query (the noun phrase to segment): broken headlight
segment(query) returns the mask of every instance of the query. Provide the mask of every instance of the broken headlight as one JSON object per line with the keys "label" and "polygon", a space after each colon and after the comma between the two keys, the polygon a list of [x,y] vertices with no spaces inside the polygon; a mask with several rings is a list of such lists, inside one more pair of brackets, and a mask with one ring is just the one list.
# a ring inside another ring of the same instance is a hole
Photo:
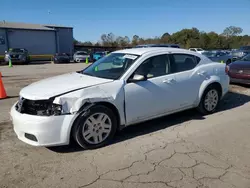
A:
{"label": "broken headlight", "polygon": [[33,115],[44,116],[60,115],[64,114],[63,112],[62,105],[53,103],[53,100],[35,100],[37,101],[25,99],[21,101],[23,102],[22,103],[18,102],[16,109],[21,113]]}
{"label": "broken headlight", "polygon": [[62,115],[63,111],[62,113],[62,105],[56,104],[52,104],[51,107],[49,114],[50,115]]}

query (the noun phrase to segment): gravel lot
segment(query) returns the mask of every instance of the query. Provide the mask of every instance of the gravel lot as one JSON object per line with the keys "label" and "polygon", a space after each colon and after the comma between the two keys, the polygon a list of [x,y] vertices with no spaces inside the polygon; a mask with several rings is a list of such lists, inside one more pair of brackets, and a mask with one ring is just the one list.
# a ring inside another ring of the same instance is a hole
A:
{"label": "gravel lot", "polygon": [[18,140],[13,131],[9,116],[11,105],[16,101],[21,88],[35,81],[51,76],[82,69],[86,64],[66,64],[62,65],[48,64],[38,64],[40,65],[17,66],[11,68],[1,65],[0,70],[3,76],[3,80],[9,99],[0,100],[0,187],[36,188],[45,187],[62,187],[121,188],[157,188],[178,187],[193,188],[197,187],[216,188],[229,188],[234,187],[250,188],[250,136],[250,118],[249,114],[250,106],[250,89],[242,86],[232,86],[231,91],[224,99],[219,112],[202,118],[195,110],[191,110],[130,127],[117,134],[114,143],[101,149],[85,151],[74,145],[50,148],[29,146]]}

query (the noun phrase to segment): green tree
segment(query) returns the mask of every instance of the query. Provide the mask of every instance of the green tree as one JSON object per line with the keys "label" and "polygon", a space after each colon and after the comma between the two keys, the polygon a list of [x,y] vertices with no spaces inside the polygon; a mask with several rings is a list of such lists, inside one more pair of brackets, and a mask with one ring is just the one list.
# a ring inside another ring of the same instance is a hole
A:
{"label": "green tree", "polygon": [[222,34],[228,38],[234,36],[240,35],[243,31],[243,29],[239,27],[234,26],[230,26],[226,28],[225,28]]}
{"label": "green tree", "polygon": [[137,35],[134,35],[132,38],[132,40],[131,45],[134,46],[138,45],[139,43],[139,39],[141,38]]}

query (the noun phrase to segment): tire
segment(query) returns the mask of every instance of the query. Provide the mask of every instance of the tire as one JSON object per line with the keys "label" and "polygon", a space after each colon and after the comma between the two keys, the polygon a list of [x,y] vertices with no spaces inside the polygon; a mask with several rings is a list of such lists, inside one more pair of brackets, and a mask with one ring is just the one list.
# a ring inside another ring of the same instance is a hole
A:
{"label": "tire", "polygon": [[[205,90],[203,94],[198,107],[197,108],[200,113],[204,115],[206,115],[214,113],[217,109],[219,105],[221,96],[221,94],[219,86],[213,84],[209,86],[205,89]],[[204,104],[207,102],[205,101],[210,99],[207,99],[208,95],[212,95],[210,94],[214,93],[214,98],[215,100],[217,94],[217,100],[216,105],[214,102],[213,104],[210,109],[209,109],[208,105]]]}
{"label": "tire", "polygon": [[[112,110],[102,105],[95,105],[85,112],[79,115],[74,124],[72,131],[72,135],[75,140],[78,144],[80,146],[85,149],[94,149],[102,147],[110,143],[114,136],[116,132],[117,128],[117,119],[115,115]],[[91,122],[90,118],[94,118],[97,122],[98,121],[97,119],[101,117],[100,114],[106,115],[104,116],[109,118],[105,121],[105,125],[111,124],[109,130],[110,128],[109,133],[104,133],[108,131],[107,127],[108,126],[104,127],[96,122],[96,123]],[[100,135],[102,135],[103,139],[101,142]],[[85,131],[85,135],[84,137],[83,131]]]}
{"label": "tire", "polygon": [[25,58],[27,59],[23,62],[23,65],[28,65],[30,62],[29,58]]}

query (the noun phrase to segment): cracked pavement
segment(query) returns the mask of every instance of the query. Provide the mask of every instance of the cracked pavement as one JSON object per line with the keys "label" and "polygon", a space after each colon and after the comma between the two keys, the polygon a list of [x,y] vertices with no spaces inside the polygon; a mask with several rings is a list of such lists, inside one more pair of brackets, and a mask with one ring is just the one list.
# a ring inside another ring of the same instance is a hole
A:
{"label": "cracked pavement", "polygon": [[220,111],[212,115],[201,117],[195,111],[191,110],[130,127],[117,134],[113,144],[99,149],[84,151],[74,145],[50,148],[35,147],[24,144],[16,138],[9,120],[8,110],[15,101],[21,87],[41,78],[66,72],[83,67],[83,64],[72,64],[68,65],[35,65],[29,66],[31,70],[27,70],[26,66],[16,66],[14,70],[2,66],[3,79],[7,92],[14,97],[0,101],[0,166],[0,187],[30,187],[34,188],[47,187],[58,187],[117,188],[231,188],[250,188],[250,164],[249,160],[250,152],[250,118],[249,114],[250,106],[250,89],[239,86],[232,86],[231,91],[223,101]]}

